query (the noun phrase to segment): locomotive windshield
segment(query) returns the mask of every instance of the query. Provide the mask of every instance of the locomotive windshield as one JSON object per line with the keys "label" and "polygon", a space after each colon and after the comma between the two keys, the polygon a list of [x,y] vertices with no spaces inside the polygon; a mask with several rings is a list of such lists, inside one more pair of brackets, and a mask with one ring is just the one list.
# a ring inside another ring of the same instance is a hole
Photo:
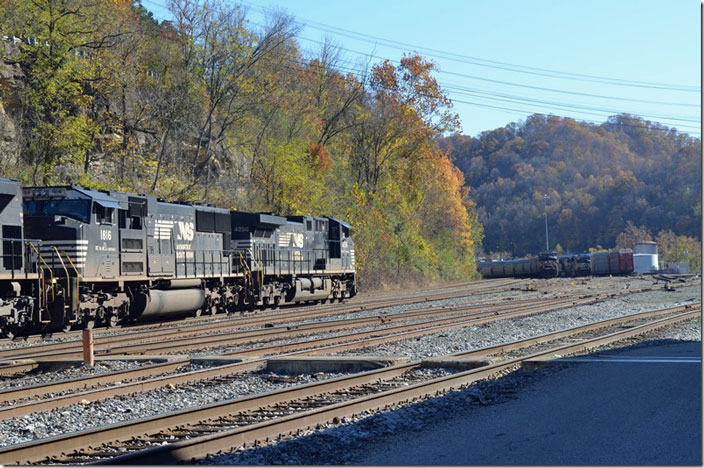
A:
{"label": "locomotive windshield", "polygon": [[90,222],[90,210],[91,200],[70,200],[62,199],[60,200],[33,200],[24,202],[24,211],[29,216],[37,216],[54,215],[65,216],[86,223]]}

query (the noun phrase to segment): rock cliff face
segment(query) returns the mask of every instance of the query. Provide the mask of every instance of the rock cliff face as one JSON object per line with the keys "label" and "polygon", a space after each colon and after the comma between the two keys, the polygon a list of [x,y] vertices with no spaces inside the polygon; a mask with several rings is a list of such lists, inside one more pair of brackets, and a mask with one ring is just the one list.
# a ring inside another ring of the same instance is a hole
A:
{"label": "rock cliff face", "polygon": [[[11,63],[11,58],[20,52],[16,45],[7,42],[2,44],[0,66],[0,167],[6,170],[17,162],[19,156],[20,140],[20,133],[16,122],[22,110],[22,106],[18,91],[22,85],[24,76],[19,65]],[[6,174],[12,176],[15,174]]]}

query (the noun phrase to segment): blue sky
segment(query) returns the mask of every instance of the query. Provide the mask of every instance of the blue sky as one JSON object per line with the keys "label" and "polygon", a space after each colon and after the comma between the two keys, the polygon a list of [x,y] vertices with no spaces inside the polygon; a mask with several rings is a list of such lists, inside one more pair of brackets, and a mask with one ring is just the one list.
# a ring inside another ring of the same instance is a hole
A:
{"label": "blue sky", "polygon": [[[315,56],[326,36],[343,48],[342,57],[347,68],[366,61],[377,63],[384,59],[398,61],[404,52],[417,52],[436,63],[439,69],[436,77],[455,104],[454,109],[460,116],[463,133],[472,136],[522,119],[535,112],[571,117],[599,123],[615,113],[628,112],[674,127],[699,138],[701,130],[701,3],[696,0],[592,0],[584,2],[569,0],[450,0],[356,1],[292,0],[243,0],[242,4],[249,10],[248,17],[253,24],[264,24],[263,16],[270,8],[285,11],[304,26],[298,40],[307,57]],[[161,19],[168,18],[164,0],[143,0],[143,5]]]}

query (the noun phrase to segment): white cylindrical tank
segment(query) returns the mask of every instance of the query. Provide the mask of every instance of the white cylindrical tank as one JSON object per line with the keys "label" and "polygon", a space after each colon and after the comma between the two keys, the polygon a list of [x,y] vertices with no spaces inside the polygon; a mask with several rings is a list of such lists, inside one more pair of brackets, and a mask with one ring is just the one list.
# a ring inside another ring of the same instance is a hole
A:
{"label": "white cylindrical tank", "polygon": [[658,255],[658,246],[656,242],[650,241],[642,241],[635,244],[633,249],[635,254],[645,254]]}
{"label": "white cylindrical tank", "polygon": [[634,273],[639,274],[646,273],[658,270],[658,258],[657,254],[633,254],[634,268]]}

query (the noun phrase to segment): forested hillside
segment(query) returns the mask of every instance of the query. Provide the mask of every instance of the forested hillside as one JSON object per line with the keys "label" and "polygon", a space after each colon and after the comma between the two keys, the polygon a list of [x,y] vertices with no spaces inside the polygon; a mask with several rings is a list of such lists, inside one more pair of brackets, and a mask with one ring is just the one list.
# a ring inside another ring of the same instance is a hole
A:
{"label": "forested hillside", "polygon": [[298,30],[291,17],[271,16],[266,26],[250,24],[243,10],[230,2],[175,0],[169,4],[176,21],[160,24],[138,4],[122,0],[0,0],[0,30],[6,37],[0,69],[1,104],[0,109],[0,175],[18,178],[25,184],[80,184],[90,187],[154,193],[165,199],[207,202],[233,209],[294,214],[332,215],[351,221],[357,248],[357,265],[362,288],[406,281],[461,280],[475,275],[474,246],[481,242],[481,229],[461,173],[437,145],[437,138],[459,127],[450,103],[433,77],[434,66],[419,56],[405,56],[398,67],[389,62],[362,64],[354,70],[344,67],[334,46],[324,44],[316,57],[304,56],[296,39]]}
{"label": "forested hillside", "polygon": [[564,251],[579,252],[598,247],[611,248],[617,246],[617,236],[628,229],[641,228],[640,237],[654,237],[662,231],[701,240],[701,141],[658,124],[627,115],[614,116],[601,126],[563,118],[535,114],[522,122],[482,133],[476,138],[461,136],[444,140],[456,165],[463,171],[468,184],[472,187],[471,198],[477,205],[485,236],[483,246],[485,252],[507,252],[516,256],[545,250],[544,195],[548,195],[547,213],[551,248],[559,244]]}

